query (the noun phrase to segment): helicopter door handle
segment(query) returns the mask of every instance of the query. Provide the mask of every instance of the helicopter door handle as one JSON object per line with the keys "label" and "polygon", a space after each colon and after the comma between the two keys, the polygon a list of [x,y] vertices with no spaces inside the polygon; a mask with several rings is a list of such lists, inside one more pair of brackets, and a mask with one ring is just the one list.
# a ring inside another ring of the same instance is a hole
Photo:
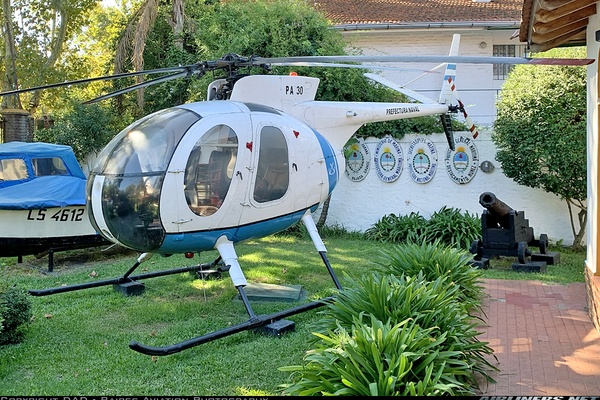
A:
{"label": "helicopter door handle", "polygon": [[237,171],[236,174],[236,176],[239,176],[241,181],[242,179],[243,181],[243,177],[241,171]]}
{"label": "helicopter door handle", "polygon": [[292,168],[297,172],[298,170],[297,165],[296,163],[292,163]]}
{"label": "helicopter door handle", "polygon": [[193,221],[191,220],[193,219],[180,219],[172,222],[174,223],[172,224],[183,224],[189,222]]}

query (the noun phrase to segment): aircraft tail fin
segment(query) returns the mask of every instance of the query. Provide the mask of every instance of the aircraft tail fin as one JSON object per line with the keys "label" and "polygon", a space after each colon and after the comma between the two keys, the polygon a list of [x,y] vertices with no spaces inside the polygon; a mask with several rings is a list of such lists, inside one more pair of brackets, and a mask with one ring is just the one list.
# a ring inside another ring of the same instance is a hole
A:
{"label": "aircraft tail fin", "polygon": [[[455,79],[456,73],[456,63],[447,63],[439,99],[439,103],[444,104],[451,104],[455,97],[452,92],[453,92],[452,86]],[[449,56],[457,56],[460,42],[460,34],[454,34],[453,37],[450,50],[449,52]]]}
{"label": "aircraft tail fin", "polygon": [[[466,124],[474,140],[478,135],[478,131],[473,121],[466,112],[466,109],[457,92],[455,84],[456,68],[456,63],[448,63],[446,67],[442,88],[439,99],[440,103],[448,105],[450,108],[454,101],[456,101],[458,105],[454,107],[456,111],[460,111],[463,115]],[[460,41],[460,35],[454,33],[449,56],[458,56],[458,49]],[[448,137],[452,133],[447,131],[451,126],[448,116],[447,119],[443,124],[445,132]]]}

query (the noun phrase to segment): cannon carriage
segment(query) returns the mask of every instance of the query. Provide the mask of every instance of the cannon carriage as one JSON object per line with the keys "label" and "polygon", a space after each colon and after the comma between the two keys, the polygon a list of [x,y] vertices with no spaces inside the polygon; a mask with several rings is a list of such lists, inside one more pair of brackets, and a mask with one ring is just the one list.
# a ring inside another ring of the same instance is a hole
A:
{"label": "cannon carriage", "polygon": [[[469,249],[474,256],[474,264],[481,268],[488,268],[490,258],[501,256],[516,257],[519,262],[512,265],[514,270],[535,271],[539,272],[545,270],[547,264],[555,264],[558,260],[558,253],[548,253],[548,235],[540,234],[538,239],[535,238],[534,229],[529,224],[524,212],[515,210],[499,199],[492,192],[485,192],[480,195],[479,202],[485,209],[481,217],[482,231],[482,238],[474,241]],[[539,248],[539,253],[533,253],[529,247],[535,247]]]}

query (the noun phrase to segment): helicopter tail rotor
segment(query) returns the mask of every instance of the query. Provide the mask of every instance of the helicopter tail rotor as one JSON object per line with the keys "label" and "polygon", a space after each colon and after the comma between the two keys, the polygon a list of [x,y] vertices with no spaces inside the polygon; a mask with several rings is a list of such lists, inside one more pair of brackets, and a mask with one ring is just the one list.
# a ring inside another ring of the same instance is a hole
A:
{"label": "helicopter tail rotor", "polygon": [[[473,121],[466,111],[466,109],[457,92],[454,82],[456,74],[456,63],[447,63],[442,88],[440,93],[439,102],[443,104],[448,104],[450,112],[461,112],[465,120],[465,122],[474,139],[478,136],[478,132]],[[452,137],[451,121],[450,117],[447,115],[442,117],[442,124],[449,142],[452,141],[452,145],[449,146],[454,150],[454,141]],[[458,48],[460,40],[460,35],[454,34],[449,55],[449,56],[454,57],[458,56]],[[456,101],[457,105],[453,105],[454,101]]]}
{"label": "helicopter tail rotor", "polygon": [[467,114],[466,109],[464,105],[457,94],[455,86],[451,77],[448,80],[453,95],[458,104],[457,106],[453,106],[455,110],[461,112],[464,118],[469,131],[471,132],[473,139],[476,139],[479,133],[471,117]]}

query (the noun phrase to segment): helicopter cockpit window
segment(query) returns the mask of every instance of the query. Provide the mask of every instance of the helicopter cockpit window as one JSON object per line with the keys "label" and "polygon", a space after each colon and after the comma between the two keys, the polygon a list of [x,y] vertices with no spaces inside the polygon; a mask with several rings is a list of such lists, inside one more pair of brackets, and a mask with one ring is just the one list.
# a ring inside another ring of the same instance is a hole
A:
{"label": "helicopter cockpit window", "polygon": [[62,159],[57,157],[51,158],[36,158],[32,159],[32,162],[35,176],[64,175],[70,175]]}
{"label": "helicopter cockpit window", "polygon": [[122,244],[150,252],[160,246],[165,234],[159,216],[159,204],[160,194],[167,169],[177,145],[192,125],[200,119],[198,115],[186,109],[172,108],[157,112],[129,126],[116,136],[101,153],[96,164],[92,170],[91,175],[105,175],[102,191],[102,207],[105,221],[110,231],[117,237]]}
{"label": "helicopter cockpit window", "polygon": [[9,181],[24,180],[28,178],[27,166],[24,159],[19,158],[9,158],[5,159],[0,159],[0,181]]}
{"label": "helicopter cockpit window", "polygon": [[237,135],[231,128],[225,125],[217,125],[204,134],[194,146],[187,163],[184,177],[186,201],[192,211],[197,215],[206,216],[214,214],[222,204],[228,192],[234,172],[238,145]]}
{"label": "helicopter cockpit window", "polygon": [[267,126],[260,131],[259,161],[258,159],[256,181],[253,196],[255,201],[260,202],[266,202],[276,200],[284,196],[288,189],[289,181],[288,147],[282,131],[275,127]]}

